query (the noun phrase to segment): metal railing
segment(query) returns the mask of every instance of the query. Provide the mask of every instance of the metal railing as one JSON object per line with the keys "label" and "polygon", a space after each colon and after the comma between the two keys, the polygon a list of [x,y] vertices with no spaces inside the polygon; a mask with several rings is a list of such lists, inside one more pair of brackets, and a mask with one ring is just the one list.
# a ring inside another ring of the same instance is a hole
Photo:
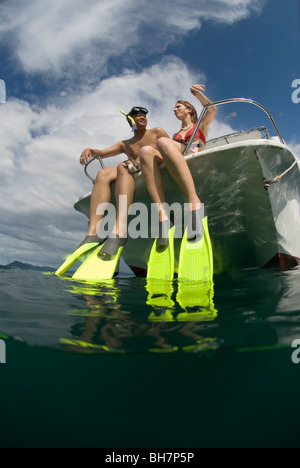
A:
{"label": "metal railing", "polygon": [[190,139],[184,154],[185,157],[187,155],[192,145],[201,124],[206,114],[210,108],[214,106],[216,107],[227,104],[236,103],[248,103],[260,108],[262,110],[267,114],[275,130],[277,135],[282,143],[285,144],[285,142],[280,133],[273,117],[269,111],[263,106],[257,102],[250,99],[242,98],[233,98],[231,99],[223,100],[211,103],[204,108],[199,118],[193,133]]}
{"label": "metal railing", "polygon": [[92,158],[90,162],[85,165],[84,171],[87,177],[94,183],[96,182],[96,178],[95,180],[88,172],[88,166],[96,160],[99,160],[100,166],[101,164],[101,169],[105,169],[105,167],[102,159],[100,155],[99,157],[96,157]]}
{"label": "metal railing", "polygon": [[237,137],[245,135],[249,135],[252,133],[256,132],[260,132],[261,136],[262,139],[266,139],[270,140],[271,138],[270,134],[267,128],[265,126],[263,127],[259,127],[253,128],[246,130],[239,131],[228,134],[213,138],[214,139],[207,140],[206,145],[207,146],[210,144],[215,144],[220,141],[225,140],[227,144],[230,144],[230,140]]}

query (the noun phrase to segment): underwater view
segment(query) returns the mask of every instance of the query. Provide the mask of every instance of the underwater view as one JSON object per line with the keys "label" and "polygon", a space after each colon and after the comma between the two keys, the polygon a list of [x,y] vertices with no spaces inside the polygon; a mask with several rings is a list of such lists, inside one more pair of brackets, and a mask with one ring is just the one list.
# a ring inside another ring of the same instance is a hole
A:
{"label": "underwater view", "polygon": [[[300,148],[299,125],[300,87],[299,48],[300,0],[189,0],[188,4],[179,0],[86,0],[1,0],[0,9],[0,448],[101,448],[99,463],[172,462],[202,464],[202,448],[300,448]],[[155,454],[180,454],[180,459],[142,458],[146,450]]]}
{"label": "underwater view", "polygon": [[234,277],[216,276],[213,284],[172,281],[163,283],[125,276],[91,285],[37,271],[2,267],[0,271],[0,337],[6,346],[6,364],[1,364],[1,447],[134,447],[138,448],[163,447],[298,447],[299,406],[297,390],[300,382],[297,350],[291,346],[300,337],[300,269],[283,272],[275,269],[243,271]]}

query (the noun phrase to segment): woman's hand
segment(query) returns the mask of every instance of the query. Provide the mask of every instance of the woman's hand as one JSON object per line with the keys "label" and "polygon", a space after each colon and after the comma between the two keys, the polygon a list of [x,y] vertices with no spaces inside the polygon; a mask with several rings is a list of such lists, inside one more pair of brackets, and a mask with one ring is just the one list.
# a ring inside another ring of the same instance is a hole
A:
{"label": "woman's hand", "polygon": [[197,85],[193,85],[190,89],[192,94],[197,97],[199,98],[199,95],[203,95],[201,94],[205,92],[205,85],[199,84],[195,84]]}
{"label": "woman's hand", "polygon": [[[212,101],[204,95],[205,89],[205,85],[200,84],[196,84],[191,87],[191,92],[200,102],[203,106],[204,107],[208,106],[208,105],[212,104]],[[204,129],[208,127],[213,121],[216,115],[217,109],[215,106],[210,106],[202,122],[202,126]],[[204,133],[205,135],[205,130]]]}

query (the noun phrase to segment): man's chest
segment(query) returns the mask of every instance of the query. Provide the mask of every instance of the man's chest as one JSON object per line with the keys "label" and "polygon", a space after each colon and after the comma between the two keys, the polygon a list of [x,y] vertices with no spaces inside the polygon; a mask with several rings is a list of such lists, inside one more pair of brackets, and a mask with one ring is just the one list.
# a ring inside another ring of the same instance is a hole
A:
{"label": "man's chest", "polygon": [[145,146],[150,146],[154,147],[156,146],[157,138],[151,137],[150,137],[131,143],[127,143],[126,146],[126,154],[131,158],[132,158],[136,159],[139,155],[141,148]]}

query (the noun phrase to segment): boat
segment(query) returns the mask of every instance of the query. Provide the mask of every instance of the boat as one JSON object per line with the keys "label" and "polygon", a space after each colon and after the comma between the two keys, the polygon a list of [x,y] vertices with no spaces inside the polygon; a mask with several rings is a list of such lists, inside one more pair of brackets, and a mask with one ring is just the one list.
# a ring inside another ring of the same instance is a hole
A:
{"label": "boat", "polygon": [[[190,145],[186,149],[185,157],[194,179],[198,195],[205,204],[208,215],[209,227],[214,253],[214,273],[218,274],[256,268],[280,267],[282,269],[292,268],[300,264],[300,172],[297,158],[285,143],[271,114],[264,106],[250,99],[234,98],[212,103],[204,108],[195,127],[195,135],[204,117],[210,106],[221,106],[236,103],[243,103],[256,106],[266,113],[276,133],[275,137],[271,135],[267,127],[258,127],[222,136],[208,141],[204,151],[194,154],[188,154]],[[129,239],[122,256],[127,264],[137,276],[145,276],[153,239],[149,235],[148,238]],[[179,203],[183,206],[186,201],[164,166],[162,166],[166,195],[169,205]],[[151,201],[141,175],[136,176],[136,202],[143,203],[150,209]],[[89,217],[90,193],[77,200],[74,206],[76,210]],[[175,272],[178,265],[180,239],[175,239]],[[85,169],[86,175],[93,180],[88,171],[88,164]]]}

